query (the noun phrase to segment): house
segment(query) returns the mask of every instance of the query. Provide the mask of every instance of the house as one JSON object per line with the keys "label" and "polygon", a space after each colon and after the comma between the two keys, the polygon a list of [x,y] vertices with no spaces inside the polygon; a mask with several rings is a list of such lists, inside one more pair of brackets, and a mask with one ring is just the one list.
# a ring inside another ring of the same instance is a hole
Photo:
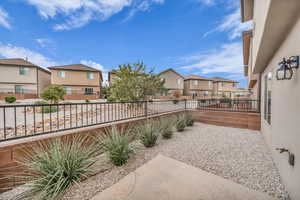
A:
{"label": "house", "polygon": [[209,78],[201,77],[203,76],[193,75],[189,75],[185,77],[184,82],[184,94],[188,96],[199,97],[211,97],[213,94],[213,80]]}
{"label": "house", "polygon": [[103,80],[101,71],[97,69],[81,64],[73,64],[71,65],[58,66],[48,67],[51,71],[51,84],[62,85],[65,89],[67,94],[65,99],[73,100],[96,99],[100,98],[101,85]]}
{"label": "house", "polygon": [[167,94],[170,95],[174,94],[175,91],[177,91],[181,94],[179,95],[183,95],[184,85],[184,77],[180,74],[171,68],[168,69],[158,74],[158,77],[164,80],[165,81],[164,86],[167,90]]}
{"label": "house", "polygon": [[21,58],[14,58],[12,59],[0,59],[0,99],[4,99],[5,96],[14,96],[18,99],[38,98],[43,90],[50,85],[51,76],[49,71],[42,68],[28,61]]}
{"label": "house", "polygon": [[247,65],[244,70],[249,79],[248,88],[257,88],[257,95],[261,102],[261,131],[272,153],[274,161],[281,175],[282,180],[292,200],[300,200],[300,130],[299,126],[300,122],[300,70],[299,65],[300,45],[300,0],[263,0],[241,0],[241,7],[242,23],[253,19],[254,28],[251,34],[246,32],[243,36],[244,42],[244,63]]}
{"label": "house", "polygon": [[114,71],[110,71],[112,72],[108,72],[108,80],[109,86],[111,86],[117,78],[116,73],[115,75]]}
{"label": "house", "polygon": [[216,97],[221,97],[232,98],[237,89],[237,86],[238,82],[233,80],[227,79],[220,77],[214,77],[212,78],[213,82],[213,96]]}

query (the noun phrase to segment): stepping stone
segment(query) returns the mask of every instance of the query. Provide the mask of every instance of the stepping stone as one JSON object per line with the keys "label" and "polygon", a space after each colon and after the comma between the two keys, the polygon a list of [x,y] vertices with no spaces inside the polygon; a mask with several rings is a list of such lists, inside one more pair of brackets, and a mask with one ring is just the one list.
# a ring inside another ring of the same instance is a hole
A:
{"label": "stepping stone", "polygon": [[135,171],[131,173],[114,185],[93,197],[92,200],[274,200],[273,198],[267,195],[250,189],[241,185],[204,171],[200,169],[161,155],[158,156],[142,166]]}

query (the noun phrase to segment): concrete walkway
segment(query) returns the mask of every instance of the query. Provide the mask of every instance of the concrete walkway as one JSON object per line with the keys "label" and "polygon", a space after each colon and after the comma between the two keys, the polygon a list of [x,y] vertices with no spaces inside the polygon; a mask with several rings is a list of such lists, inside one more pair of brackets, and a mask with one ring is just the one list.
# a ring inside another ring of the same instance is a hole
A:
{"label": "concrete walkway", "polygon": [[243,186],[215,175],[206,172],[186,164],[164,156],[159,155],[127,176],[111,187],[96,195],[92,200],[269,200],[274,199],[264,194],[247,188]]}

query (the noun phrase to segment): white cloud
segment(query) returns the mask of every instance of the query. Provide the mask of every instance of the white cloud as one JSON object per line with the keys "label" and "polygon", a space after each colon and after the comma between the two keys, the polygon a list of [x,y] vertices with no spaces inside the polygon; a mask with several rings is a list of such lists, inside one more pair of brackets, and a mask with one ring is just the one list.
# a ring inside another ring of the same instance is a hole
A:
{"label": "white cloud", "polygon": [[235,77],[236,80],[238,77],[243,78],[243,71],[242,48],[242,44],[239,42],[235,42],[222,45],[221,48],[215,50],[181,58],[182,61],[188,63],[180,68],[186,71],[199,70],[203,74],[207,75],[215,73],[224,73],[228,74],[228,77]]}
{"label": "white cloud", "polygon": [[89,60],[81,60],[80,63],[86,65],[97,69],[102,71],[103,78],[103,82],[106,83],[108,79],[108,73],[106,69],[105,70],[104,66],[96,62]]}
{"label": "white cloud", "polygon": [[11,26],[9,22],[9,16],[7,12],[2,8],[0,6],[0,26],[2,26],[8,29],[11,29]]}
{"label": "white cloud", "polygon": [[53,44],[53,41],[51,39],[45,38],[38,38],[35,40],[42,48],[43,46],[43,48]]}
{"label": "white cloud", "polygon": [[26,58],[32,63],[45,68],[51,66],[58,65],[58,63],[37,52],[32,51],[23,47],[14,46],[9,44],[7,45],[1,44],[0,42],[0,56],[7,58],[21,58],[25,59]]}
{"label": "white cloud", "polygon": [[[59,15],[65,17],[65,22],[60,24],[56,24],[54,27],[55,30],[67,30],[81,27],[87,24],[92,20],[98,20],[103,21],[118,13],[127,7],[144,4],[144,10],[148,10],[145,8],[148,7],[153,3],[160,4],[164,3],[164,0],[42,0],[23,0],[36,7],[40,15],[45,19],[54,18]],[[140,10],[143,11],[142,7]]]}
{"label": "white cloud", "polygon": [[213,5],[215,2],[215,0],[196,0],[199,2],[208,6]]}

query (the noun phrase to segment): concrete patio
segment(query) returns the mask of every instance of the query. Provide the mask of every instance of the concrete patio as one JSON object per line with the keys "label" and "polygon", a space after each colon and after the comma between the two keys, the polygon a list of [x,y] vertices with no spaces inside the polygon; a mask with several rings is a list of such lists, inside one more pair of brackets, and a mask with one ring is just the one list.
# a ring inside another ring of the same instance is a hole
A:
{"label": "concrete patio", "polygon": [[233,182],[191,166],[173,159],[160,155],[159,155],[127,176],[111,187],[96,195],[92,200],[154,200],[225,200],[269,200],[273,199],[265,194],[255,191]]}

